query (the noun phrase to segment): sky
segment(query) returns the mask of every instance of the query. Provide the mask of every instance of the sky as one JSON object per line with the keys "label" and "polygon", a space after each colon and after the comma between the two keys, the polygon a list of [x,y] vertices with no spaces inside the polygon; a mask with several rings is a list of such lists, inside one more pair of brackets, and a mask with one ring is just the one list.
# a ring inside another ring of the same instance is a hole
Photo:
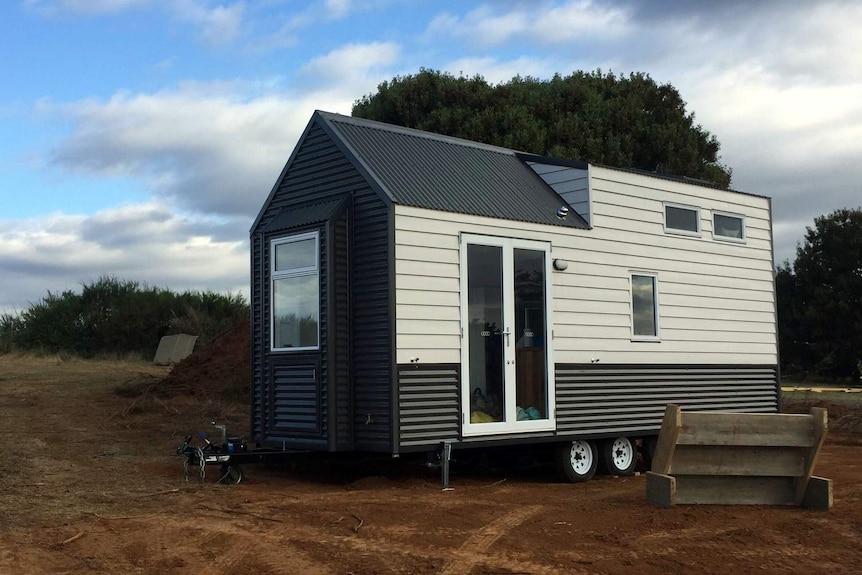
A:
{"label": "sky", "polygon": [[862,33],[862,3],[837,1],[563,0],[434,1],[430,0],[5,0],[0,7],[0,312],[16,314],[44,297],[110,276],[174,290],[201,290],[248,295],[249,271],[248,231],[315,108],[350,115],[352,104],[387,80],[427,68],[504,83],[517,74],[545,79],[583,71],[643,72],[678,89],[697,122],[719,139],[721,162],[733,168],[732,188],[772,198],[776,263],[791,259],[814,218],[841,208],[862,207]]}

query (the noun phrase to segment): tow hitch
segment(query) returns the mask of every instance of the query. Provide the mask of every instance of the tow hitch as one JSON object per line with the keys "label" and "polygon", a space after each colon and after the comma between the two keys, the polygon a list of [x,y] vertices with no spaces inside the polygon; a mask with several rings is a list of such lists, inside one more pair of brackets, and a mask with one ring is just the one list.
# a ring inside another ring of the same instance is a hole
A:
{"label": "tow hitch", "polygon": [[217,483],[238,484],[244,480],[244,473],[235,460],[235,455],[248,453],[247,445],[242,437],[227,437],[226,425],[220,425],[213,422],[213,426],[221,432],[221,443],[212,443],[203,431],[196,433],[204,445],[192,445],[192,435],[186,436],[182,445],[177,448],[176,453],[185,457],[183,461],[184,478],[188,482],[190,470],[199,472],[200,480],[204,482],[206,475],[206,467],[212,465],[220,465],[220,476]]}

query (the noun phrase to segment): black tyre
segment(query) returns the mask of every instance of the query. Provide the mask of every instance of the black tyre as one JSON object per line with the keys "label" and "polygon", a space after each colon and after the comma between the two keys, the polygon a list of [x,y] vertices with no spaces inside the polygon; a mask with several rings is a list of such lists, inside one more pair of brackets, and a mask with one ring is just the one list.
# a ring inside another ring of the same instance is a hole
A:
{"label": "black tyre", "polygon": [[618,476],[629,476],[634,473],[637,460],[637,450],[636,445],[633,439],[622,436],[606,440],[601,443],[601,457],[603,470],[609,475]]}
{"label": "black tyre", "polygon": [[244,474],[241,468],[237,465],[223,465],[221,469],[222,476],[219,482],[227,484],[240,484],[244,479]]}
{"label": "black tyre", "polygon": [[598,455],[595,442],[587,440],[576,440],[572,442],[560,444],[556,451],[556,462],[563,477],[571,482],[583,482],[592,478],[596,472],[598,461]]}

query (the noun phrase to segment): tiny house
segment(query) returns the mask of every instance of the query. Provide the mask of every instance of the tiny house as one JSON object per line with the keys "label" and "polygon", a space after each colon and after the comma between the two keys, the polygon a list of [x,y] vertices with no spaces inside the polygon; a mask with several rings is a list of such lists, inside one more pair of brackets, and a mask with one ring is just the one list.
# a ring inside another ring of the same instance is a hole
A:
{"label": "tiny house", "polygon": [[264,448],[399,453],[437,450],[442,444],[458,449],[515,443],[556,444],[561,464],[571,480],[588,479],[600,461],[611,472],[625,474],[633,470],[637,440],[646,445],[657,434],[666,404],[675,403],[687,410],[778,412],[779,405],[778,359],[770,200],[766,197],[719,189],[700,181],[532,155],[494,146],[320,111],[314,113],[251,228],[252,430],[254,441]]}

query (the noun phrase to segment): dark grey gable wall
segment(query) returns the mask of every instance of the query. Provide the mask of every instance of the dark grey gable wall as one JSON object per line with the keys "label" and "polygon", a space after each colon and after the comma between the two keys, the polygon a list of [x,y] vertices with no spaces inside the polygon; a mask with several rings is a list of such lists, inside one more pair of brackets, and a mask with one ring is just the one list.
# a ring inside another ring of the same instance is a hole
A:
{"label": "dark grey gable wall", "polygon": [[[251,233],[252,255],[252,358],[253,379],[252,436],[259,433],[266,417],[263,407],[270,399],[266,395],[271,375],[266,371],[274,355],[269,350],[269,294],[270,288],[268,242],[272,235],[263,240],[259,233],[282,209],[350,196],[349,219],[345,224],[321,225],[323,232],[348,238],[348,254],[332,252],[339,273],[334,274],[333,297],[349,299],[328,302],[326,307],[349,315],[348,321],[330,327],[338,332],[324,344],[324,326],[321,330],[322,346],[338,357],[327,357],[323,360],[335,367],[326,374],[330,381],[325,394],[331,410],[326,415],[326,424],[338,426],[335,432],[328,427],[322,431],[329,435],[330,449],[347,449],[389,451],[392,445],[392,380],[391,357],[393,342],[390,313],[390,271],[389,248],[392,225],[391,211],[316,120],[309,127],[283,176]],[[346,287],[342,267],[346,264],[349,270]]]}

